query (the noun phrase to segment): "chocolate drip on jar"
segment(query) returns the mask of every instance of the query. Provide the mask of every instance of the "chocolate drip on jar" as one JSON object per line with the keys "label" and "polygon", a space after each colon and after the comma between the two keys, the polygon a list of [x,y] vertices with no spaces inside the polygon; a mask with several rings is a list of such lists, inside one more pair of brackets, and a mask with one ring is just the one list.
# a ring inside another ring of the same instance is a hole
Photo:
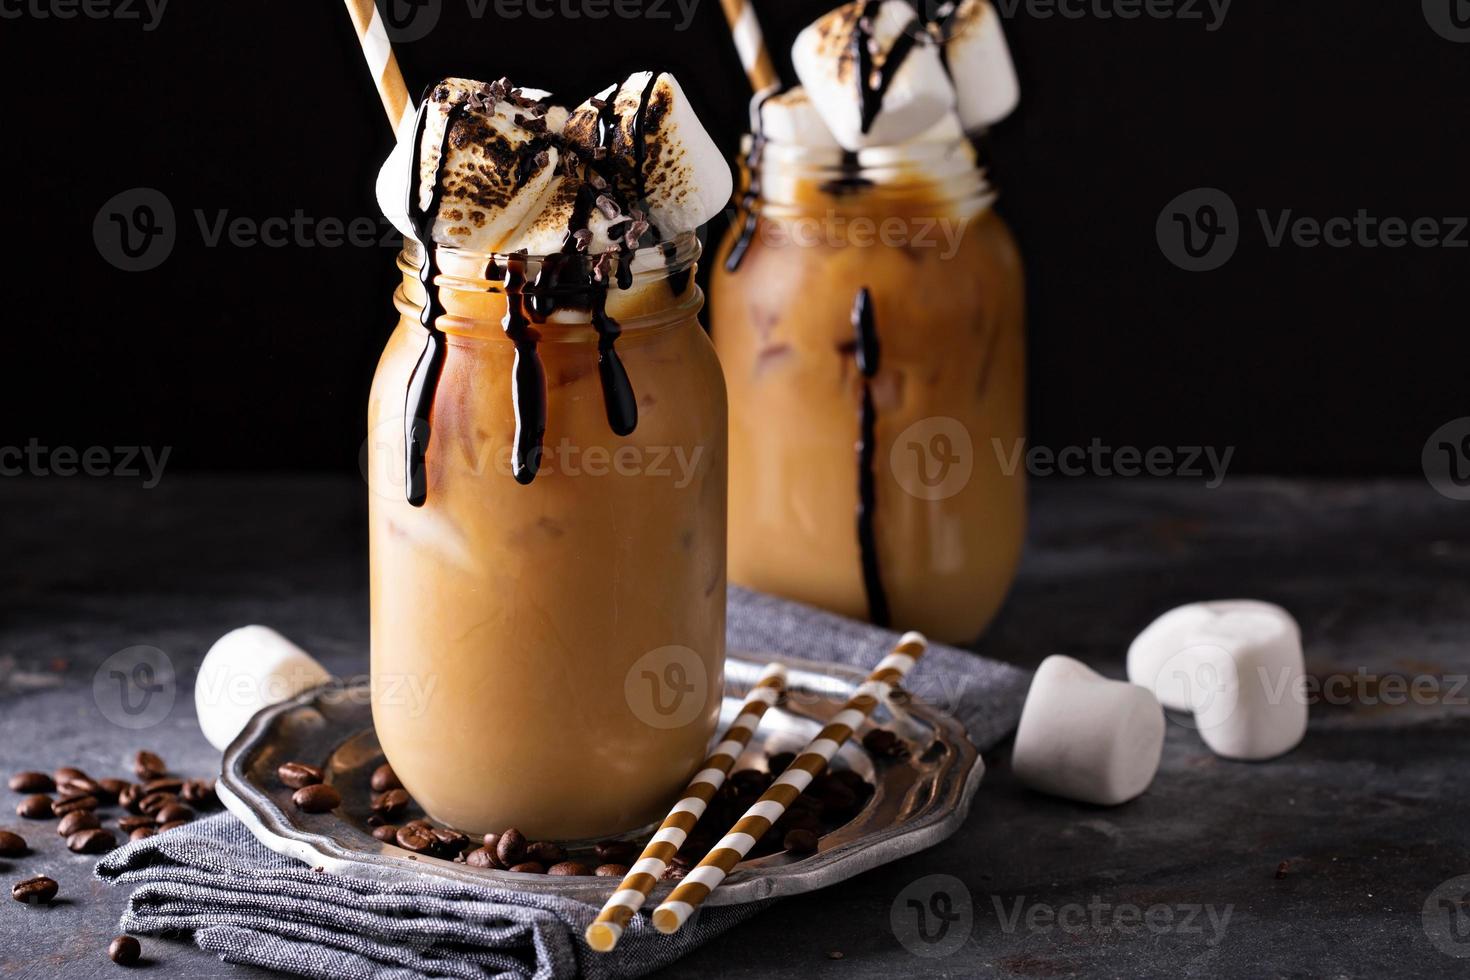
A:
{"label": "chocolate drip on jar", "polygon": [[882,108],[884,100],[897,72],[920,39],[920,35],[928,37],[921,18],[916,15],[903,29],[895,39],[875,78],[872,24],[882,5],[882,0],[868,0],[859,17],[852,35],[852,43],[861,110],[861,132],[867,134]]}
{"label": "chocolate drip on jar", "polygon": [[871,295],[865,286],[857,295],[852,310],[851,319],[855,334],[855,359],[863,379],[860,418],[860,434],[857,446],[859,461],[857,532],[864,585],[869,607],[869,618],[876,625],[887,627],[890,623],[889,606],[882,579],[876,539],[876,476],[875,471],[877,414],[872,391],[872,380],[879,370],[880,347]]}
{"label": "chocolate drip on jar", "polygon": [[533,481],[540,467],[547,416],[545,372],[537,348],[540,337],[527,314],[524,293],[527,283],[525,254],[515,254],[508,257],[504,287],[507,309],[502,325],[504,331],[515,347],[512,381],[512,399],[516,417],[512,462],[513,476],[519,484],[526,485]]}
{"label": "chocolate drip on jar", "polygon": [[747,186],[741,198],[740,209],[744,215],[741,231],[726,259],[725,267],[728,272],[735,272],[742,263],[757,230],[758,220],[757,206],[761,192],[761,168],[767,139],[764,130],[764,107],[767,101],[779,94],[781,90],[779,86],[773,86],[758,99],[753,111],[751,144],[745,163]]}

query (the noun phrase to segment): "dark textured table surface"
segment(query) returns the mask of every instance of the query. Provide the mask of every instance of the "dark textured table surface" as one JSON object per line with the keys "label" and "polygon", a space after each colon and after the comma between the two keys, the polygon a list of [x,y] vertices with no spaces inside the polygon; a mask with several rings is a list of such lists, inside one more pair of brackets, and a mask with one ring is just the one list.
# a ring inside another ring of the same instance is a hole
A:
{"label": "dark textured table surface", "polygon": [[[783,902],[672,968],[665,975],[797,978],[925,976],[1470,975],[1469,887],[1439,886],[1470,871],[1470,523],[1470,505],[1442,499],[1424,482],[1336,484],[1231,479],[1216,491],[1183,482],[1061,481],[1036,487],[1030,549],[1012,600],[979,651],[1024,665],[1064,652],[1119,677],[1128,640],[1157,613],[1184,600],[1249,596],[1280,602],[1301,620],[1315,691],[1306,741],[1286,758],[1260,765],[1216,759],[1184,724],[1170,724],[1159,778],[1144,797],[1114,810],[1076,805],[1027,792],[1009,776],[1006,746],[994,752],[970,822],[945,845],[821,893]],[[255,621],[275,626],[342,674],[366,669],[365,490],[354,480],[170,477],[151,491],[121,481],[0,480],[0,771],[76,764],[96,775],[121,774],[136,747],[157,748],[180,772],[206,774],[219,760],[195,727],[191,681],[200,656],[227,629]],[[15,819],[10,800],[0,815],[0,829],[24,830],[39,853],[0,864],[6,882],[40,871],[59,880],[66,901],[46,909],[0,900],[0,978],[116,976],[104,953],[127,895],[92,880],[90,859],[67,853],[49,825]],[[179,671],[179,699],[165,721],[140,733],[126,732],[103,719],[93,696],[93,674],[108,656],[138,644],[164,649]],[[264,976],[213,960],[183,939],[144,938],[152,976]],[[957,917],[936,943],[916,939],[911,899]]]}

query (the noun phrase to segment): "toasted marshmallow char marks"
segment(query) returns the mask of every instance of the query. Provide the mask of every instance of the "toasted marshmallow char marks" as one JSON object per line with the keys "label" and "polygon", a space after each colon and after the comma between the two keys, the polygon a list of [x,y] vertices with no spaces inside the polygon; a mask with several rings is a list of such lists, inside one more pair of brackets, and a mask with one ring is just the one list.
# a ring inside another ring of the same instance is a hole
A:
{"label": "toasted marshmallow char marks", "polygon": [[758,93],[753,99],[753,111],[759,113],[760,132],[768,139],[776,142],[815,147],[838,149],[839,145],[816,108],[804,87],[797,86],[765,99]]}
{"label": "toasted marshmallow char marks", "polygon": [[848,150],[906,141],[934,125],[955,103],[955,92],[946,71],[939,43],[912,6],[903,0],[857,0],[828,13],[799,33],[791,55],[798,76],[836,140]]}
{"label": "toasted marshmallow char marks", "polygon": [[944,57],[956,92],[958,116],[966,130],[983,129],[1001,120],[1014,110],[1019,100],[1019,84],[997,11],[985,0],[962,0],[948,13],[941,7],[939,24],[944,43]]}

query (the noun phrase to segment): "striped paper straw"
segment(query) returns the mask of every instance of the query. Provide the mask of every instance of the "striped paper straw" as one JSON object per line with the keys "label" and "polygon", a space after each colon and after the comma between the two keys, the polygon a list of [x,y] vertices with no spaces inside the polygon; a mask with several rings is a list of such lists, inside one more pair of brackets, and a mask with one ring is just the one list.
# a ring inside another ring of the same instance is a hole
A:
{"label": "striped paper straw", "polygon": [[688,785],[682,798],[673,808],[641,855],[585,933],[587,943],[597,952],[609,952],[615,947],[630,919],[636,914],[739,757],[751,739],[764,713],[778,698],[785,685],[786,669],[777,663],[766,667],[739,714],[711,755]]}
{"label": "striped paper straw", "polygon": [[762,31],[751,0],[720,0],[742,65],[754,91],[758,92],[778,83],[778,78],[765,43]]}
{"label": "striped paper straw", "polygon": [[927,640],[918,632],[905,633],[891,653],[883,659],[845,705],[716,846],[653,913],[653,924],[663,934],[675,933],[821,771],[877,704],[878,697],[905,676],[927,649]]}
{"label": "striped paper straw", "polygon": [[344,0],[354,23],[363,54],[383,103],[390,124],[397,133],[405,119],[416,111],[374,0]]}

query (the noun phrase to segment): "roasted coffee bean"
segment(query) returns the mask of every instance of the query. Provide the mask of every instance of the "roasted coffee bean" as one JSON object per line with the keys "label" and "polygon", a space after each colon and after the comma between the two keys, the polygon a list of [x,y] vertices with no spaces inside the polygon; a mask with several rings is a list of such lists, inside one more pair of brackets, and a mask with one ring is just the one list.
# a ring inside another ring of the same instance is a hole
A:
{"label": "roasted coffee bean", "polygon": [[851,814],[858,802],[856,794],[844,784],[832,779],[824,779],[814,785],[815,794],[823,805],[823,814],[824,818],[843,817]]}
{"label": "roasted coffee bean", "polygon": [[156,779],[167,774],[167,765],[161,757],[151,751],[141,750],[136,753],[133,762],[133,769],[138,779],[145,781]]}
{"label": "roasted coffee bean", "polygon": [[178,822],[187,822],[195,819],[195,813],[191,808],[181,803],[172,803],[159,810],[154,816],[159,824]]}
{"label": "roasted coffee bean", "polygon": [[629,866],[622,864],[611,863],[599,865],[595,870],[595,875],[601,877],[616,877],[620,878],[626,875],[629,870]]}
{"label": "roasted coffee bean", "polygon": [[214,782],[210,780],[196,779],[190,779],[185,782],[180,792],[180,797],[187,803],[197,808],[206,809],[216,806],[218,802]]}
{"label": "roasted coffee bean", "polygon": [[472,867],[484,869],[495,869],[501,867],[493,852],[484,847],[470,851],[466,856],[465,863]]}
{"label": "roasted coffee bean", "polygon": [[526,861],[511,866],[508,870],[513,872],[529,874],[545,874],[545,867],[538,862],[530,861]]}
{"label": "roasted coffee bean", "polygon": [[742,794],[758,795],[764,792],[773,780],[773,776],[769,773],[753,769],[743,769],[732,774],[728,781],[737,787]]}
{"label": "roasted coffee bean", "polygon": [[178,798],[175,794],[166,792],[155,792],[147,795],[138,801],[137,808],[143,814],[155,815],[164,808],[178,803]]}
{"label": "roasted coffee bean", "polygon": [[399,829],[396,835],[396,841],[399,846],[417,853],[424,853],[435,847],[437,843],[437,839],[429,828],[410,824]]}
{"label": "roasted coffee bean", "polygon": [[539,841],[527,845],[526,854],[529,859],[545,864],[548,868],[565,861],[567,857],[565,849],[555,842],[545,841]]}
{"label": "roasted coffee bean", "polygon": [[603,864],[611,863],[624,864],[630,864],[637,858],[638,848],[634,843],[626,841],[606,840],[596,844],[595,849],[598,863]]}
{"label": "roasted coffee bean", "polygon": [[373,811],[390,816],[402,814],[408,809],[412,801],[407,792],[402,789],[390,789],[375,798],[371,804]]}
{"label": "roasted coffee bean", "polygon": [[154,836],[157,832],[156,828],[149,826],[138,827],[129,832],[129,840],[134,841],[142,840]]}
{"label": "roasted coffee bean", "polygon": [[151,795],[155,793],[169,793],[177,796],[182,790],[185,782],[181,779],[170,777],[165,777],[157,779],[150,780],[144,784],[145,795]]}
{"label": "roasted coffee bean", "polygon": [[72,795],[102,797],[106,795],[99,783],[86,777],[68,779],[58,783],[58,793],[64,796]]}
{"label": "roasted coffee bean", "polygon": [[527,840],[519,830],[512,828],[502,832],[496,845],[496,856],[505,867],[513,869],[517,865],[525,861],[526,856]]}
{"label": "roasted coffee bean", "polygon": [[96,797],[89,794],[68,794],[60,797],[52,805],[54,816],[61,817],[73,812],[95,810],[100,804]]}
{"label": "roasted coffee bean", "polygon": [[55,815],[52,798],[43,794],[35,794],[25,798],[16,807],[17,816],[28,819],[50,819]]}
{"label": "roasted coffee bean", "polygon": [[792,854],[801,855],[815,853],[818,847],[818,836],[807,829],[795,829],[786,833],[783,841],[784,849]]}
{"label": "roasted coffee bean", "polygon": [[12,792],[31,794],[49,793],[55,789],[55,783],[51,776],[41,772],[27,771],[17,773],[9,779],[9,788]]}
{"label": "roasted coffee bean", "polygon": [[88,811],[77,811],[66,814],[60,821],[57,828],[58,834],[63,837],[68,837],[81,831],[100,828],[101,824],[94,812]]}
{"label": "roasted coffee bean", "polygon": [[794,762],[796,757],[795,753],[787,752],[772,754],[768,758],[768,766],[769,772],[773,777],[779,775],[783,772]]}
{"label": "roasted coffee bean", "polygon": [[14,833],[6,831],[0,831],[0,857],[13,858],[24,856],[28,851],[27,842],[20,836]]}
{"label": "roasted coffee bean", "polygon": [[547,868],[546,874],[554,876],[591,876],[593,872],[591,867],[584,863],[573,861],[562,861]]}
{"label": "roasted coffee bean", "polygon": [[390,822],[379,814],[371,813],[365,819],[365,823],[370,828],[377,828],[385,825]]}
{"label": "roasted coffee bean", "polygon": [[462,852],[469,841],[466,835],[458,831],[444,828],[436,828],[431,831],[436,840],[435,851],[440,854],[451,856]]}
{"label": "roasted coffee bean", "polygon": [[433,828],[432,824],[426,818],[418,818],[409,821],[403,826],[408,826],[421,827],[425,829],[432,830]]}
{"label": "roasted coffee bean", "polygon": [[140,813],[139,804],[145,795],[141,786],[136,784],[129,784],[118,794],[118,803],[125,809],[134,814]]}
{"label": "roasted coffee bean", "polygon": [[126,780],[111,778],[105,778],[96,781],[99,790],[95,793],[104,804],[116,803],[124,789],[131,784]]}
{"label": "roasted coffee bean", "polygon": [[845,786],[860,798],[870,794],[872,787],[859,774],[852,770],[843,769],[830,772],[828,778]]}
{"label": "roasted coffee bean", "polygon": [[492,833],[486,833],[482,839],[482,843],[485,848],[493,852],[495,851],[498,843],[499,835]]}
{"label": "roasted coffee bean", "polygon": [[316,814],[328,812],[340,806],[342,801],[340,793],[335,787],[319,783],[296,790],[292,798],[296,806],[303,811]]}
{"label": "roasted coffee bean", "polygon": [[159,824],[157,831],[160,833],[176,829],[182,827],[186,826],[192,821],[186,820],[178,820]]}
{"label": "roasted coffee bean", "polygon": [[397,834],[399,830],[397,826],[390,824],[384,824],[374,828],[371,835],[378,841],[386,843],[395,843]]}
{"label": "roasted coffee bean", "polygon": [[48,904],[56,897],[59,885],[53,879],[43,876],[37,876],[20,882],[12,886],[12,896],[14,900],[27,904]]}
{"label": "roasted coffee bean", "polygon": [[141,815],[128,815],[118,819],[118,828],[124,832],[129,833],[141,827],[155,827],[157,823],[153,816]]}
{"label": "roasted coffee bean", "polygon": [[117,839],[111,831],[93,828],[77,832],[67,837],[66,844],[71,851],[82,854],[101,854],[112,850],[117,847]]}
{"label": "roasted coffee bean", "polygon": [[83,779],[88,778],[86,773],[79,769],[72,767],[62,767],[53,771],[52,776],[53,782],[58,786],[65,782],[75,779]]}
{"label": "roasted coffee bean", "polygon": [[875,729],[863,735],[862,742],[864,748],[874,755],[887,758],[899,758],[908,754],[908,749],[901,739],[891,731],[884,729]]}
{"label": "roasted coffee bean", "polygon": [[379,766],[372,774],[370,780],[371,789],[376,792],[383,793],[391,790],[404,788],[390,765],[386,763]]}
{"label": "roasted coffee bean", "polygon": [[277,776],[284,785],[294,789],[300,789],[308,786],[323,783],[324,775],[320,768],[299,762],[288,762],[278,767]]}
{"label": "roasted coffee bean", "polygon": [[132,966],[137,964],[141,956],[141,946],[138,940],[131,936],[124,935],[114,938],[108,948],[108,955],[114,963],[124,966]]}

